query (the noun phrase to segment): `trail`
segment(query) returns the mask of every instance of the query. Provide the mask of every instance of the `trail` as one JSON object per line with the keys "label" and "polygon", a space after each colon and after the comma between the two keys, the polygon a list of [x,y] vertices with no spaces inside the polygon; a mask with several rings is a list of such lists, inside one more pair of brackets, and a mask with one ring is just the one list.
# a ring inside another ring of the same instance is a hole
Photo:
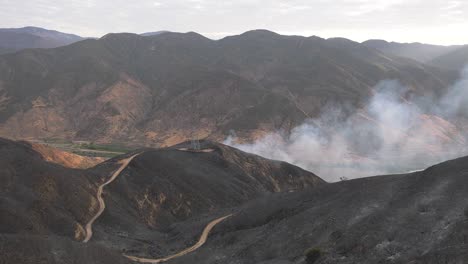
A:
{"label": "trail", "polygon": [[92,226],[95,221],[103,212],[105,208],[105,203],[102,197],[102,195],[104,187],[114,181],[136,156],[140,155],[142,153],[138,153],[126,159],[124,159],[118,162],[121,164],[120,168],[116,171],[114,173],[106,182],[99,186],[97,194],[97,198],[99,203],[99,210],[88,223],[87,223],[85,228],[86,232],[86,236],[82,242],[87,243],[91,238],[93,234],[92,227]]}
{"label": "trail", "polygon": [[[205,244],[207,240],[208,236],[213,228],[218,224],[228,218],[232,216],[232,214],[215,219],[206,225],[197,243],[192,246],[177,253],[164,258],[154,259],[142,258],[133,256],[129,256],[125,255],[124,256],[133,261],[144,263],[159,263],[167,261],[187,254],[192,252],[196,250]],[[102,195],[104,187],[113,182],[130,163],[134,158],[142,153],[139,153],[118,162],[122,165],[113,174],[107,181],[98,187],[97,197],[99,204],[99,210],[86,225],[85,229],[86,231],[86,236],[83,242],[86,243],[90,240],[93,234],[92,227],[93,223],[98,219],[105,209],[105,203]],[[196,152],[211,152],[215,149],[203,149],[205,150],[195,151]],[[178,149],[184,151],[189,151],[191,150],[185,149]]]}
{"label": "trail", "polygon": [[228,218],[232,216],[232,214],[225,216],[214,220],[209,223],[208,224],[203,231],[198,242],[192,246],[177,253],[173,255],[171,255],[167,257],[156,259],[141,258],[139,257],[123,255],[129,259],[135,261],[142,263],[159,263],[167,261],[185,255],[194,251],[201,247],[203,245],[204,245],[207,239],[209,234],[214,227],[221,222]]}

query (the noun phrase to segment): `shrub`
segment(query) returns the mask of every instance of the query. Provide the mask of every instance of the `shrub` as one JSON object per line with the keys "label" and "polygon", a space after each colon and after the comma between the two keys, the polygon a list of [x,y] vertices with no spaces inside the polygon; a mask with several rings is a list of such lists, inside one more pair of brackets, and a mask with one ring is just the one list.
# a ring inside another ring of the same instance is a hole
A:
{"label": "shrub", "polygon": [[322,255],[322,251],[320,249],[316,248],[311,248],[307,250],[306,250],[304,254],[305,254],[307,264],[312,264],[316,262]]}

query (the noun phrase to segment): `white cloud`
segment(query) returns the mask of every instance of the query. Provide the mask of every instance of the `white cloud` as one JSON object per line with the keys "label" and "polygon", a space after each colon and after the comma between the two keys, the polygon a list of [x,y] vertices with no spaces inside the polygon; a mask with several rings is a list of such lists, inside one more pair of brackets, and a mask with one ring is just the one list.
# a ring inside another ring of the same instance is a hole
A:
{"label": "white cloud", "polygon": [[468,5],[467,1],[443,0],[312,0],[273,0],[269,1],[257,0],[141,0],[137,2],[124,0],[72,0],[68,1],[50,0],[0,0],[0,17],[2,17],[2,27],[16,27],[30,25],[40,26],[80,34],[86,36],[100,36],[110,32],[120,31],[141,32],[167,30],[184,32],[191,31],[204,32],[208,35],[217,35],[217,32],[239,32],[259,28],[264,28],[289,34],[304,32],[304,34],[329,37],[340,36],[358,40],[369,38],[381,38],[398,41],[416,41],[446,44],[457,43],[468,43],[468,35],[462,34],[459,28],[468,24]]}
{"label": "white cloud", "polygon": [[401,4],[404,3],[404,0],[346,0],[344,1],[349,2],[355,5],[355,8],[354,8],[347,12],[348,15],[353,16],[359,16],[373,12],[380,11],[384,11],[391,7],[393,7]]}

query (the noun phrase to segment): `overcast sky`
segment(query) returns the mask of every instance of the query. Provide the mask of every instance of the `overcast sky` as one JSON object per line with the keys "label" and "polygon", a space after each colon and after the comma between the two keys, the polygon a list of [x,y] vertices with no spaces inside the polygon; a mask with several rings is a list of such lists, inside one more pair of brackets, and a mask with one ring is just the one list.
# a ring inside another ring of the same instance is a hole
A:
{"label": "overcast sky", "polygon": [[229,35],[237,34],[253,29],[268,29],[279,33],[309,36],[314,35],[325,37],[344,37],[359,41],[375,38],[404,42],[421,42],[439,44],[468,44],[468,1],[462,0],[248,0],[121,0],[0,0],[0,27],[19,27],[32,25],[92,37],[99,37],[110,32],[132,32],[139,33],[151,31],[167,30],[180,32],[195,31],[208,37],[217,39]]}

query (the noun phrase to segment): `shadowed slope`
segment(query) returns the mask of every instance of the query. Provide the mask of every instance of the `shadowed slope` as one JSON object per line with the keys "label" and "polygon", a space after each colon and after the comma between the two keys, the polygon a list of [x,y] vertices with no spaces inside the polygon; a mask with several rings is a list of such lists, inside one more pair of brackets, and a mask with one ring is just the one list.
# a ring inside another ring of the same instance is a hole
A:
{"label": "shadowed slope", "polygon": [[55,234],[78,239],[84,235],[82,225],[90,214],[87,207],[94,202],[92,195],[96,188],[92,180],[94,175],[81,170],[69,169],[52,163],[46,162],[40,154],[32,149],[29,144],[0,139],[0,179],[1,183],[0,208],[2,215],[0,222],[0,233],[20,233],[25,232],[31,234]]}
{"label": "shadowed slope", "polygon": [[102,213],[105,209],[105,203],[102,197],[103,189],[105,186],[113,182],[120,174],[130,163],[133,159],[134,158],[140,154],[136,154],[128,158],[124,159],[119,162],[121,165],[118,170],[117,170],[103,183],[98,187],[98,189],[96,197],[99,203],[98,211],[88,222],[85,227],[86,232],[86,236],[83,240],[84,243],[87,243],[91,238],[93,233],[92,232],[92,226],[94,222]]}
{"label": "shadowed slope", "polygon": [[[30,237],[30,241],[26,243],[31,249],[21,249],[18,254],[4,254],[0,260],[34,262],[41,263],[41,259],[47,259],[48,263],[76,263],[80,260],[89,263],[108,263],[114,260],[124,262],[120,253],[150,258],[170,255],[191,245],[195,245],[191,250],[196,249],[204,243],[214,224],[208,223],[220,215],[228,215],[231,208],[272,192],[292,191],[326,184],[321,179],[309,172],[283,162],[269,160],[219,144],[202,141],[202,151],[191,151],[186,144],[164,149],[144,149],[139,156],[132,153],[113,158],[92,168],[84,170],[72,169],[45,161],[42,155],[31,148],[31,144],[0,139],[1,190],[0,201],[0,244],[7,248]],[[200,232],[209,225],[198,244],[190,241],[200,238]],[[76,244],[73,240],[89,242],[86,247]],[[102,255],[92,248],[96,244],[103,250]],[[59,255],[50,254],[50,250],[61,251]],[[74,260],[75,254],[87,254]]]}
{"label": "shadowed slope", "polygon": [[465,196],[468,191],[468,158],[462,158],[434,166],[424,171],[410,174],[374,177],[329,184],[302,192],[290,194],[281,194],[259,199],[237,209],[238,213],[216,228],[219,235],[213,236],[205,246],[194,253],[175,260],[170,263],[193,263],[203,260],[203,263],[282,263],[304,263],[304,250],[317,247],[322,253],[322,257],[315,263],[383,263],[389,261],[396,263],[464,263],[468,256],[468,201]]}
{"label": "shadowed slope", "polygon": [[[288,192],[321,185],[326,183],[313,174],[297,167],[283,162],[268,160],[255,155],[249,154],[224,145],[202,140],[201,149],[213,149],[209,152],[193,152],[180,149],[190,146],[189,143],[159,150],[149,149],[145,150],[133,160],[131,165],[110,184],[105,189],[106,209],[94,225],[94,239],[127,251],[127,255],[158,258],[173,253],[167,249],[178,251],[184,248],[180,241],[189,241],[198,236],[208,221],[225,211],[258,197],[274,192]],[[118,158],[104,163],[94,169],[96,171],[118,166]],[[142,248],[150,248],[150,256]],[[178,224],[188,220],[191,224]]]}
{"label": "shadowed slope", "polygon": [[232,214],[230,215],[224,216],[216,219],[210,222],[205,228],[196,244],[173,255],[166,257],[158,259],[152,259],[129,256],[126,255],[124,256],[134,261],[136,261],[142,263],[159,263],[168,261],[188,254],[196,250],[205,244],[207,240],[208,236],[210,232],[215,226],[228,218],[232,216]]}
{"label": "shadowed slope", "polygon": [[74,241],[83,239],[85,235],[84,224],[91,216],[96,203],[94,197],[97,187],[93,181],[99,181],[98,176],[89,171],[72,169],[45,161],[43,156],[31,148],[30,144],[23,142],[15,142],[0,138],[0,252],[0,263],[110,263],[129,263],[119,253],[100,246],[85,247]]}

